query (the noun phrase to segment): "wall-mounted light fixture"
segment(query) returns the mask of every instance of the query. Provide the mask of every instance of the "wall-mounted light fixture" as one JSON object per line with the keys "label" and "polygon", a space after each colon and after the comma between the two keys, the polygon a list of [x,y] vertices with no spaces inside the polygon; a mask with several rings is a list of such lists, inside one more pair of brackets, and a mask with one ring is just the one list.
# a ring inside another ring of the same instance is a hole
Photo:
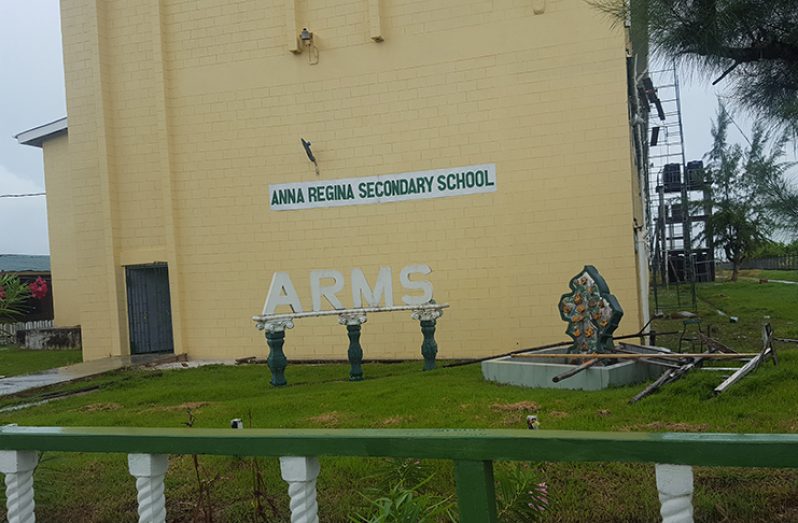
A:
{"label": "wall-mounted light fixture", "polygon": [[299,35],[299,39],[304,47],[308,49],[308,60],[310,65],[314,65],[318,63],[319,59],[319,55],[318,50],[314,42],[314,36],[312,32],[306,27],[302,29]]}
{"label": "wall-mounted light fixture", "polygon": [[313,33],[308,30],[307,28],[303,28],[299,36],[299,37],[303,44],[307,47],[311,46],[313,43]]}

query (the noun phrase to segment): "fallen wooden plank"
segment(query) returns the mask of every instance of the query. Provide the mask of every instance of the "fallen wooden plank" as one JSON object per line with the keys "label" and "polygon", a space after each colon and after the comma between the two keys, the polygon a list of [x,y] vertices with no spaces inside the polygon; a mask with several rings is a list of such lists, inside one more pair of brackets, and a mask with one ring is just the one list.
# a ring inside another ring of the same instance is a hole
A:
{"label": "fallen wooden plank", "polygon": [[632,404],[655,392],[664,385],[681,377],[678,373],[682,372],[682,368],[676,369],[666,371],[656,380],[639,393],[629,400],[629,403]]}
{"label": "fallen wooden plank", "polygon": [[753,358],[735,372],[714,389],[714,394],[720,394],[758,367],[762,358],[761,354]]}
{"label": "fallen wooden plank", "polygon": [[717,352],[732,354],[737,353],[735,351],[719,341],[714,339],[709,336],[699,332],[698,335],[702,342],[712,349],[719,351]]}
{"label": "fallen wooden plank", "polygon": [[[661,359],[657,359],[658,353],[651,353],[649,358],[642,358],[638,361],[644,363],[670,368],[678,368],[681,366],[677,363],[674,363],[673,360]],[[623,347],[614,347],[613,351],[629,354],[639,354],[641,353],[632,349],[627,349]]]}
{"label": "fallen wooden plank", "polygon": [[563,380],[571,377],[587,369],[596,364],[601,360],[595,358],[585,362],[578,366],[565,372],[553,377],[552,382],[557,383]]}
{"label": "fallen wooden plank", "polygon": [[698,366],[702,365],[707,356],[714,356],[710,353],[706,353],[702,356],[689,363],[684,365],[678,369],[666,371],[662,376],[630,400],[629,403],[632,404],[657,391],[663,386],[676,381]]}
{"label": "fallen wooden plank", "polygon": [[164,364],[180,362],[186,362],[188,357],[186,353],[181,353],[179,354],[168,354],[161,356],[157,356],[143,363],[135,364],[131,362],[131,367],[140,366],[149,368]]}
{"label": "fallen wooden plank", "polygon": [[[564,341],[561,342],[543,345],[529,348],[517,349],[513,351],[491,356],[446,364],[441,368],[449,368],[470,365],[493,359],[508,357],[521,353],[560,347],[566,348],[573,345],[573,341]],[[648,335],[648,333],[637,332],[639,333],[620,336],[615,336],[611,339],[616,340],[628,339]],[[669,332],[655,333],[660,336],[680,334],[678,330]]]}
{"label": "fallen wooden plank", "polygon": [[594,353],[535,353],[533,354],[520,354],[512,355],[511,358],[534,359],[604,359],[633,360],[650,358],[665,359],[700,359],[731,360],[752,358],[758,355],[755,353],[741,353],[731,354],[719,353],[715,354],[705,353],[669,353],[647,354],[639,354]]}
{"label": "fallen wooden plank", "polygon": [[768,323],[763,326],[763,350],[735,372],[714,389],[715,395],[720,394],[758,368],[762,361],[769,357],[773,357],[775,362],[775,353],[772,346],[772,330]]}
{"label": "fallen wooden plank", "polygon": [[674,352],[672,350],[661,347],[651,345],[637,344],[626,342],[622,342],[618,345],[625,348],[638,349],[634,352],[639,354],[641,350],[654,352],[659,353],[673,354]]}

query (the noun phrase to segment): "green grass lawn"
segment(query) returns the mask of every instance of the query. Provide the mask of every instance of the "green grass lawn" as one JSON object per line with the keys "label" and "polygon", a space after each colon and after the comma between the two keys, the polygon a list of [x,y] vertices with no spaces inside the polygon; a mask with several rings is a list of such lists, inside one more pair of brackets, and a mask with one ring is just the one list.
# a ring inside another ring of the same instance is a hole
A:
{"label": "green grass lawn", "polygon": [[[718,373],[699,370],[635,405],[626,403],[644,384],[595,392],[560,391],[503,386],[484,382],[478,365],[420,372],[421,362],[365,365],[366,381],[350,384],[347,365],[288,365],[288,387],[271,388],[266,366],[212,367],[174,371],[128,370],[61,387],[74,389],[97,383],[99,390],[12,412],[0,412],[0,423],[47,426],[184,426],[189,408],[195,418],[194,427],[227,427],[231,418],[243,418],[247,427],[382,428],[522,428],[528,413],[538,413],[543,429],[632,431],[751,432],[798,432],[798,350],[779,343],[779,366],[769,363],[722,395],[714,398],[712,390],[722,379]],[[533,463],[530,470],[549,487],[551,505],[542,520],[578,522],[657,521],[658,505],[652,464],[569,464]],[[135,490],[122,455],[64,454],[46,454],[36,474],[37,511],[42,521],[135,521]],[[798,521],[798,470],[700,468],[696,469],[696,521]],[[707,284],[699,286],[700,312],[722,341],[739,350],[759,350],[759,330],[764,316],[769,316],[778,336],[798,338],[798,287],[742,281],[735,284]],[[215,521],[288,521],[288,499],[276,459],[258,459],[267,492],[261,497],[268,519],[253,519],[253,464],[250,459],[200,457],[201,475],[210,482]],[[386,459],[323,458],[319,487],[321,521],[347,521],[347,515],[365,510],[367,495],[385,494],[391,485],[388,479],[397,464]],[[191,457],[172,457],[166,486],[169,521],[193,521],[197,513],[197,482]],[[424,489],[447,496],[454,492],[451,463],[423,461],[416,476],[435,475]],[[681,320],[657,320],[659,332],[681,329]],[[0,400],[0,408],[37,399],[36,394]],[[497,463],[497,476],[504,478],[513,473],[509,464]],[[740,318],[738,324],[714,313],[713,306]],[[662,338],[660,343],[672,346],[676,340]]]}
{"label": "green grass lawn", "polygon": [[761,278],[766,279],[777,280],[794,281],[798,282],[798,270],[740,270],[740,276],[744,277],[760,279]]}
{"label": "green grass lawn", "polygon": [[32,350],[6,346],[0,346],[0,376],[6,377],[27,374],[34,372],[72,364],[82,361],[80,350]]}

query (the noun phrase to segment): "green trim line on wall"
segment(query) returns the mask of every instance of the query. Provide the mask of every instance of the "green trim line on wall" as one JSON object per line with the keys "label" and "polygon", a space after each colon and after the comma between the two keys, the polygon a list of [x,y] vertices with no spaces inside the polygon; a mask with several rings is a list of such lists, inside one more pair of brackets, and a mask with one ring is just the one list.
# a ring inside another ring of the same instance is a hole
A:
{"label": "green trim line on wall", "polygon": [[250,429],[233,431],[229,429],[185,429],[94,427],[0,427],[0,449],[4,450],[233,455],[256,456],[372,456],[430,458],[475,461],[503,460],[593,462],[598,461],[645,462],[708,466],[798,468],[798,434],[628,433],[561,431],[409,429]]}

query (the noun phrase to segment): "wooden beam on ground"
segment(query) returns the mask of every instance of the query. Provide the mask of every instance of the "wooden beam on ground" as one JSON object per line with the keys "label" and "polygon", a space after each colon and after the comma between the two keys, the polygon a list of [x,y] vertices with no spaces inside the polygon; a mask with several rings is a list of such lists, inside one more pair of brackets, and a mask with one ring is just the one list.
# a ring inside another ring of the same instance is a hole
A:
{"label": "wooden beam on ground", "polygon": [[682,366],[680,368],[667,371],[654,382],[639,393],[628,402],[632,404],[659,390],[660,388],[681,378],[694,368],[703,362],[703,358],[698,358],[692,362]]}
{"label": "wooden beam on ground", "polygon": [[635,353],[640,353],[640,350],[645,350],[660,353],[673,354],[672,350],[661,347],[650,345],[638,344],[626,342],[622,342],[618,345],[625,348],[636,349]]}
{"label": "wooden beam on ground", "polygon": [[757,369],[761,363],[768,357],[772,357],[776,363],[775,353],[772,346],[772,342],[773,336],[771,327],[768,323],[763,326],[763,350],[743,366],[730,376],[714,389],[714,394],[720,394],[749,374]]}
{"label": "wooden beam on ground", "polygon": [[600,360],[595,358],[595,354],[593,359],[589,360],[576,367],[558,375],[552,378],[553,383],[557,383],[571,377],[585,370],[598,363]]}
{"label": "wooden beam on ground", "polygon": [[516,354],[511,356],[512,358],[533,359],[597,359],[636,360],[649,358],[666,359],[700,359],[729,360],[744,359],[756,357],[757,353],[716,354],[710,353],[670,353],[648,354],[639,354],[592,353],[560,353],[556,354],[548,353],[532,354]]}
{"label": "wooden beam on ground", "polygon": [[655,392],[665,385],[680,378],[687,371],[680,367],[681,368],[666,371],[656,380],[642,391],[629,400],[629,403],[632,404]]}
{"label": "wooden beam on ground", "polygon": [[701,341],[705,344],[710,348],[722,353],[726,353],[730,354],[737,353],[734,350],[722,343],[706,335],[699,331],[698,335]]}
{"label": "wooden beam on ground", "polygon": [[[514,356],[521,353],[530,352],[552,348],[562,347],[566,349],[574,344],[572,340],[538,346],[513,350],[513,351],[486,357],[452,363],[443,366],[443,368],[449,368],[475,364],[488,360]],[[645,334],[639,332],[635,334],[620,336],[614,336],[612,339],[616,341],[638,337]],[[661,336],[680,334],[679,330],[670,332],[656,333]]]}
{"label": "wooden beam on ground", "polygon": [[[657,359],[658,353],[652,353],[649,358],[640,359],[639,361],[648,364],[670,368],[678,368],[681,366],[677,363],[674,363],[673,360],[661,359]],[[614,347],[613,351],[622,353],[631,354],[640,354],[640,352],[632,349],[623,347],[624,344],[621,344],[621,347]]]}

